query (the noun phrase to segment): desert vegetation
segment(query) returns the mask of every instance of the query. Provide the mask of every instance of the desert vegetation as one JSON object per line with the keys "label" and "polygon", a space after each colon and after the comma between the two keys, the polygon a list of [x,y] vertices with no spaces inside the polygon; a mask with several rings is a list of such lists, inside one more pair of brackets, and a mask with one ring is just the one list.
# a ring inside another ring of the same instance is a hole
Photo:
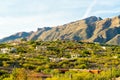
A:
{"label": "desert vegetation", "polygon": [[62,40],[48,41],[27,41],[23,39],[18,42],[14,41],[0,44],[0,50],[1,48],[0,55],[0,80],[39,80],[43,79],[50,80],[107,80],[116,78],[120,76],[120,46],[115,45],[111,45],[95,43],[89,43],[77,41]]}

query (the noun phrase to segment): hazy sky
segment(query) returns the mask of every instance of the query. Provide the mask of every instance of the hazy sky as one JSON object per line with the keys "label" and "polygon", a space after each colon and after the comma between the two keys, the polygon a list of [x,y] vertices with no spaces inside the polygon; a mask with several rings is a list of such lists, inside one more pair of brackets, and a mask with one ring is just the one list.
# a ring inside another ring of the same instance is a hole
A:
{"label": "hazy sky", "polygon": [[5,37],[12,34],[16,33],[16,32],[37,30],[38,27],[53,26],[61,25],[69,22],[79,20],[83,18],[85,18],[89,16],[96,16],[104,18],[108,17],[112,17],[115,16],[120,15],[120,0],[0,0],[0,38]]}

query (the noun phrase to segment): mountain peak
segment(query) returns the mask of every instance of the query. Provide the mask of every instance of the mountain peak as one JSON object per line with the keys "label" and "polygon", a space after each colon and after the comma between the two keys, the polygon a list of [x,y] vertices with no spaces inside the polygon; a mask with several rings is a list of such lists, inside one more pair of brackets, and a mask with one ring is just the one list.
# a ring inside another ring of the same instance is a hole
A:
{"label": "mountain peak", "polygon": [[37,31],[44,30],[42,29],[48,30],[52,28],[50,27],[45,27],[41,28],[37,28]]}
{"label": "mountain peak", "polygon": [[120,19],[120,15],[116,16],[116,17]]}
{"label": "mountain peak", "polygon": [[102,18],[101,17],[91,16],[89,17],[84,19],[82,19],[86,21],[86,23],[90,23],[102,20]]}
{"label": "mountain peak", "polygon": [[89,19],[94,20],[102,20],[102,18],[101,17],[91,16],[90,17],[83,19],[86,20],[91,20]]}
{"label": "mountain peak", "polygon": [[6,42],[11,41],[22,38],[26,38],[31,35],[31,32],[19,32],[17,33],[12,35],[4,38],[0,40],[0,42]]}

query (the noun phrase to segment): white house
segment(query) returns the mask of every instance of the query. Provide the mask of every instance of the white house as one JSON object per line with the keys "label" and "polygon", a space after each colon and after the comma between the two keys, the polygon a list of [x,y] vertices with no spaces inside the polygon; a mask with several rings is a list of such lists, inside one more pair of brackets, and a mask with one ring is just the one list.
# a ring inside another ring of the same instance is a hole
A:
{"label": "white house", "polygon": [[104,46],[100,47],[104,50],[106,50],[106,47]]}
{"label": "white house", "polygon": [[80,54],[71,54],[71,58],[76,58],[80,57]]}
{"label": "white house", "polygon": [[1,48],[0,51],[1,53],[5,53],[16,52],[17,50],[18,49],[11,47],[13,48]]}
{"label": "white house", "polygon": [[36,46],[35,50],[47,50],[47,46]]}
{"label": "white house", "polygon": [[9,53],[10,51],[10,49],[8,48],[2,48],[1,51],[3,53]]}

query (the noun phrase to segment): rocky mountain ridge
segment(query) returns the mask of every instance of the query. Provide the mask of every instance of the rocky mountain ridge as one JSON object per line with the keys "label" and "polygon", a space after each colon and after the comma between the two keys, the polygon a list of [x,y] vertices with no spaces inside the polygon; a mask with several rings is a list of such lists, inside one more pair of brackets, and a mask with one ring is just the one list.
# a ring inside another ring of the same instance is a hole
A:
{"label": "rocky mountain ridge", "polygon": [[10,40],[14,40],[20,38],[26,38],[28,40],[45,40],[43,41],[50,40],[54,40],[58,39],[63,40],[75,40],[89,42],[95,42],[111,44],[115,45],[119,45],[120,41],[120,36],[119,38],[120,32],[120,14],[119,16],[115,16],[117,17],[103,19],[99,17],[94,16],[88,17],[88,18],[76,21],[66,24],[59,26],[54,27],[50,27],[38,28],[38,30],[34,32],[27,33],[23,32],[23,33],[21,32],[22,35],[19,34],[21,33],[18,33],[14,35],[1,39],[0,42],[5,42]]}

